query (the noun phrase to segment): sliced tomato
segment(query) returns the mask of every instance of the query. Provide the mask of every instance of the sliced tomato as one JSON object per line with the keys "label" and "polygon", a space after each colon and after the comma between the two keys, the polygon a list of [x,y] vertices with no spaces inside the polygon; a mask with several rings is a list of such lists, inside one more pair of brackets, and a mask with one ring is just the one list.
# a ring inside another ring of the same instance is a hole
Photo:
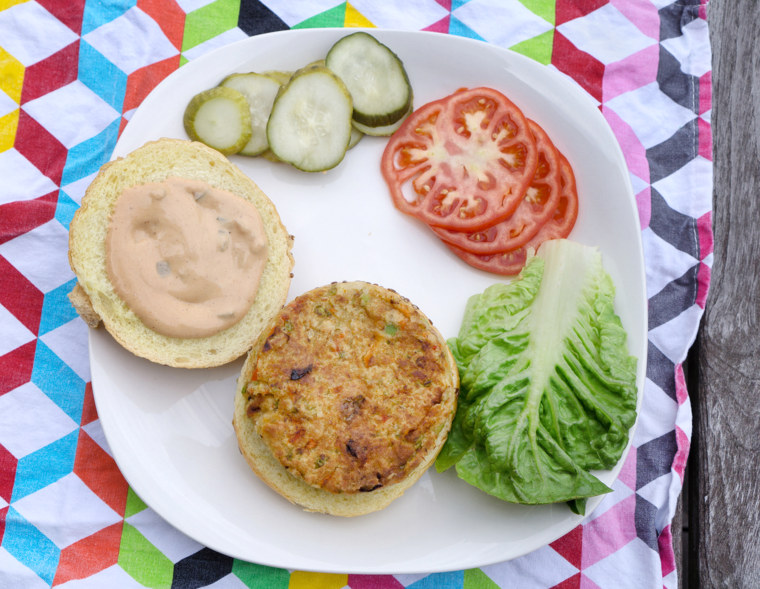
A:
{"label": "sliced tomato", "polygon": [[514,212],[510,217],[492,226],[476,232],[451,231],[440,227],[432,227],[433,231],[444,241],[471,253],[484,255],[516,249],[529,241],[551,217],[559,202],[562,189],[561,178],[560,154],[544,130],[532,120],[528,120],[529,126],[536,141],[538,152],[538,162],[534,177],[527,189],[523,198]]}
{"label": "sliced tomato", "polygon": [[382,157],[381,168],[396,207],[403,212],[415,216],[430,225],[456,231],[478,231],[493,225],[510,216],[519,205],[534,176],[538,161],[538,150],[527,120],[520,109],[501,93],[492,88],[463,89],[449,96],[424,105],[411,114],[389,140]]}
{"label": "sliced tomato", "polygon": [[571,166],[565,157],[560,153],[560,163],[562,192],[557,206],[554,210],[552,216],[528,242],[518,248],[487,255],[480,255],[471,253],[453,245],[447,244],[456,255],[472,266],[493,273],[503,275],[515,275],[519,273],[527,260],[529,250],[537,251],[543,242],[551,239],[566,238],[570,233],[576,221],[578,212],[578,197],[574,174]]}

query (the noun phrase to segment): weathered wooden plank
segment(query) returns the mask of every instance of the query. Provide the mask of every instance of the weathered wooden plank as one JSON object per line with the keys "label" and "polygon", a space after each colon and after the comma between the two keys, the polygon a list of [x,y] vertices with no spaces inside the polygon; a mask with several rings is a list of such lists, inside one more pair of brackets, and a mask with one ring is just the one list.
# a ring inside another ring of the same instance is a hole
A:
{"label": "weathered wooden plank", "polygon": [[692,392],[695,411],[697,483],[689,507],[698,510],[698,574],[701,587],[760,588],[760,393],[760,205],[760,4],[754,0],[711,0],[708,10],[713,56],[714,213],[715,251],[711,290],[699,340],[697,390]]}

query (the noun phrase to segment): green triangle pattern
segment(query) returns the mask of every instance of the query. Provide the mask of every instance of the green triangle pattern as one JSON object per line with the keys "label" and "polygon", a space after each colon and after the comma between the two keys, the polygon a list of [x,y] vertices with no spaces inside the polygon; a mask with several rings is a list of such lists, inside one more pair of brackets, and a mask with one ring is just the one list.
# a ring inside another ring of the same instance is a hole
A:
{"label": "green triangle pattern", "polygon": [[535,14],[548,22],[554,26],[556,24],[555,19],[555,12],[556,4],[555,0],[518,0],[522,5]]}
{"label": "green triangle pattern", "polygon": [[289,571],[285,569],[274,568],[238,560],[234,560],[232,572],[245,584],[248,589],[287,589],[289,585],[290,577]]}
{"label": "green triangle pattern", "polygon": [[551,63],[554,35],[554,28],[544,33],[510,47],[511,50],[533,59],[541,64],[548,65]]}
{"label": "green triangle pattern", "polygon": [[464,571],[464,576],[462,589],[499,589],[499,585],[489,577],[480,569],[471,569]]}
{"label": "green triangle pattern", "polygon": [[137,581],[145,586],[155,589],[171,588],[173,576],[174,566],[170,559],[144,537],[136,528],[125,521],[123,528],[118,563],[121,568]]}
{"label": "green triangle pattern", "polygon": [[347,3],[345,2],[311,17],[291,27],[293,29],[316,28],[339,27],[344,26]]}
{"label": "green triangle pattern", "polygon": [[218,0],[187,14],[182,45],[183,52],[215,37],[237,26],[240,6],[240,0]]}
{"label": "green triangle pattern", "polygon": [[133,488],[129,487],[128,491],[124,517],[126,519],[139,512],[147,508],[147,506],[132,489]]}

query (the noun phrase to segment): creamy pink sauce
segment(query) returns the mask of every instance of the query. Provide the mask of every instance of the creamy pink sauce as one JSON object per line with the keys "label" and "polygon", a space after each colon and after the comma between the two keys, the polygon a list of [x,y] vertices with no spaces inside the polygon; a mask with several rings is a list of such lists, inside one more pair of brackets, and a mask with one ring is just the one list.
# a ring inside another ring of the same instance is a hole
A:
{"label": "creamy pink sauce", "polygon": [[235,324],[244,316],[254,301],[267,258],[267,239],[262,221],[255,206],[238,195],[214,188],[202,181],[170,178],[163,182],[146,184],[126,189],[118,199],[111,217],[106,239],[106,265],[108,276],[117,294],[149,329],[170,337],[195,338],[212,335]]}

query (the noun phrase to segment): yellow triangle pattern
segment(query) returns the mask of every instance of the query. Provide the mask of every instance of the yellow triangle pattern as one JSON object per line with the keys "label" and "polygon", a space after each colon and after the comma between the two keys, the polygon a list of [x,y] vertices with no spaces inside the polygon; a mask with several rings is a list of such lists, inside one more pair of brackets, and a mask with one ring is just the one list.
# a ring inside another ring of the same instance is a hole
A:
{"label": "yellow triangle pattern", "polygon": [[369,28],[375,28],[375,25],[370,21],[355,8],[351,4],[347,2],[344,20],[344,27]]}
{"label": "yellow triangle pattern", "polygon": [[344,574],[320,573],[301,571],[295,571],[291,573],[288,589],[341,589],[347,586],[348,582],[348,575]]}
{"label": "yellow triangle pattern", "polygon": [[20,110],[16,109],[10,113],[0,118],[0,153],[6,151],[14,146],[15,138],[19,120]]}
{"label": "yellow triangle pattern", "polygon": [[19,105],[20,102],[25,68],[19,61],[0,46],[0,89]]}
{"label": "yellow triangle pattern", "polygon": [[0,0],[0,11],[4,10],[13,6],[27,2],[28,0]]}

